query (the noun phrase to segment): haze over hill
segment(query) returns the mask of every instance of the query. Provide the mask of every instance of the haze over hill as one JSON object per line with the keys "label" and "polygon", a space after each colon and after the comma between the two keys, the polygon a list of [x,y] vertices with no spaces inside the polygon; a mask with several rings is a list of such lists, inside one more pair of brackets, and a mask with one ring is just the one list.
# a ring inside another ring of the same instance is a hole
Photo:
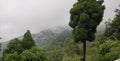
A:
{"label": "haze over hill", "polygon": [[[18,0],[20,1],[16,0],[0,0],[0,10],[1,8],[0,13],[0,36],[2,37],[2,41],[1,39],[0,42],[8,41],[9,40],[16,37],[23,35],[28,29],[31,30],[32,33],[37,33],[42,30],[44,29],[51,28],[59,26],[67,26],[69,21],[69,11],[72,6],[76,0],[50,0],[52,1],[46,0]],[[120,2],[120,0],[105,0],[106,10],[105,9],[104,21],[100,24],[102,25],[98,28],[100,29],[104,27],[104,24],[102,24],[110,18],[112,19],[113,18],[115,13],[114,12],[115,8],[118,8],[118,6]]]}
{"label": "haze over hill", "polygon": [[[63,47],[65,45],[65,41],[67,38],[71,38],[72,36],[71,32],[69,27],[56,27],[58,28],[51,29],[47,29],[43,30],[38,33],[32,34],[33,39],[35,40],[35,44],[39,47],[45,49],[49,49],[47,48],[51,47],[55,45],[58,45]],[[9,42],[10,41],[8,41],[0,43],[2,44],[2,50],[5,49],[5,48]],[[21,39],[19,40],[21,40],[23,36],[21,36],[17,38]],[[2,51],[1,50],[0,55],[2,55]]]}

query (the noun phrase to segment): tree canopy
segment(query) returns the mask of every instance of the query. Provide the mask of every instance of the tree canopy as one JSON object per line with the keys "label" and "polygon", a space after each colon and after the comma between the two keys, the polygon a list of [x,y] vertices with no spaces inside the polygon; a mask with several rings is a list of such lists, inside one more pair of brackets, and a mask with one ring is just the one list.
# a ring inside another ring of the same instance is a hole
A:
{"label": "tree canopy", "polygon": [[70,11],[71,17],[70,15],[70,20],[69,24],[73,29],[72,34],[73,32],[73,37],[76,42],[82,41],[83,42],[87,40],[89,41],[93,41],[95,37],[94,33],[96,32],[96,28],[100,23],[102,20],[103,15],[105,7],[104,5],[103,7],[102,3],[105,1],[101,0],[97,0],[99,1],[93,0],[78,0],[78,2],[77,2],[73,5],[73,9],[72,7]]}
{"label": "tree canopy", "polygon": [[45,51],[36,47],[32,47],[31,49],[23,51],[24,52],[19,55],[21,55],[21,59],[24,61],[47,61],[46,54],[45,56]]}
{"label": "tree canopy", "polygon": [[79,41],[83,42],[83,51],[84,49],[83,54],[83,61],[85,61],[86,49],[86,41],[93,41],[95,38],[95,34],[97,26],[99,25],[102,20],[102,19],[104,12],[105,6],[103,4],[104,1],[102,0],[79,0],[73,5],[73,9],[72,7],[70,11],[71,16],[70,14],[70,20],[69,25],[73,28],[72,32],[73,36],[73,39],[76,40],[74,41],[78,43]]}
{"label": "tree canopy", "polygon": [[7,48],[3,51],[3,55],[5,55],[11,53],[17,52],[18,53],[22,53],[23,49],[23,48],[20,41],[18,41],[20,40],[16,38],[14,39],[13,39],[8,43]]}
{"label": "tree canopy", "polygon": [[3,53],[3,57],[0,59],[3,61],[47,61],[47,57],[46,56],[45,51],[35,46],[35,43],[31,35],[30,31],[27,31],[24,36],[22,41],[17,38],[11,40],[8,44],[6,49],[4,49]]}
{"label": "tree canopy", "polygon": [[29,30],[24,34],[23,38],[22,43],[23,48],[25,49],[29,49],[33,46],[35,46],[35,43]]}
{"label": "tree canopy", "polygon": [[108,22],[106,25],[107,25],[105,33],[105,36],[112,39],[116,39],[120,40],[120,11],[118,10],[116,15],[114,19],[113,18],[112,22]]}

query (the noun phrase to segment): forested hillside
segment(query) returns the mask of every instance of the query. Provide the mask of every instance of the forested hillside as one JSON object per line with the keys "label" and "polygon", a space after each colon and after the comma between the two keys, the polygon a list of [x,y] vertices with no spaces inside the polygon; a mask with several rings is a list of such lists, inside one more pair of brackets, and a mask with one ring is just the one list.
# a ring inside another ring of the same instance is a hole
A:
{"label": "forested hillside", "polygon": [[[77,43],[75,43],[72,37],[71,29],[67,27],[61,27],[61,29],[57,28],[53,29],[47,29],[40,32],[41,33],[32,34],[33,39],[34,39],[36,45],[40,48],[44,49],[46,52],[47,59],[50,61],[80,61],[80,60],[82,61],[82,51],[83,53],[82,44],[81,42]],[[119,29],[120,23],[119,25],[120,21],[119,23],[120,16],[119,18],[120,13],[118,11],[115,18],[112,22],[109,22],[105,25],[107,26],[105,31],[103,30],[99,30],[102,32],[98,32],[96,33],[96,37],[94,41],[92,42],[87,42],[87,43],[86,50],[87,48],[86,55],[87,53],[86,60],[89,61],[112,61],[120,58],[120,48],[119,33]],[[6,47],[9,42],[6,42],[2,43],[2,50],[6,49]],[[23,37],[19,37],[19,38],[21,41]],[[16,54],[15,52],[14,54]],[[115,24],[116,23],[118,24]]]}
{"label": "forested hillside", "polygon": [[69,27],[64,27],[66,26],[46,29],[32,35],[30,30],[28,30],[22,35],[20,37],[14,38],[6,42],[2,42],[1,44],[0,55],[0,61],[114,61],[118,59],[120,59],[120,9],[116,9],[115,12],[116,14],[113,20],[105,22],[106,28],[105,26],[105,30],[101,29],[96,30],[102,21],[104,16],[104,11],[106,8],[103,0],[77,0],[77,2],[73,4],[73,6],[70,10],[70,19],[69,24],[68,22]]}
{"label": "forested hillside", "polygon": [[35,34],[32,35],[36,43],[36,45],[42,48],[43,48],[47,49],[45,48],[49,49],[47,48],[54,46],[52,45],[57,45],[64,46],[65,44],[65,39],[67,38],[71,38],[72,37],[71,30],[67,27],[61,27],[61,29],[57,28],[53,29],[48,29],[44,30],[39,33]]}
{"label": "forested hillside", "polygon": [[[55,45],[58,45],[63,47],[65,44],[65,39],[67,38],[71,38],[72,36],[71,31],[69,27],[57,27],[53,29],[46,29],[42,31],[39,32],[41,33],[32,34],[33,39],[35,40],[35,44],[39,47],[45,49],[47,49]],[[2,45],[1,46],[2,50],[5,49],[7,45],[9,42],[10,41],[1,43]],[[21,36],[17,38],[21,39],[20,40],[24,37],[22,36]],[[1,54],[2,56],[2,51],[1,52],[0,56]]]}

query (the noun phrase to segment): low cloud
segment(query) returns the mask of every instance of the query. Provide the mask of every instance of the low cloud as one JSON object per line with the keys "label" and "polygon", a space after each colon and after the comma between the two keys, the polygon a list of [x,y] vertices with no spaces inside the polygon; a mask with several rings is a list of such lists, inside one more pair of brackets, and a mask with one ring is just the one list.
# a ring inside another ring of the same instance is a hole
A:
{"label": "low cloud", "polygon": [[[58,26],[67,26],[69,21],[69,11],[72,6],[76,1],[77,0],[0,0],[0,35],[3,39],[0,41],[7,41],[15,37],[17,37],[23,35],[28,29],[31,30],[32,33],[37,33],[42,30],[45,29]],[[116,0],[105,0],[105,4],[107,8],[106,9],[104,17],[104,21],[108,20],[108,18],[113,18],[114,14],[114,12],[112,11],[116,10],[114,9],[119,7],[117,7],[120,2],[120,1]]]}

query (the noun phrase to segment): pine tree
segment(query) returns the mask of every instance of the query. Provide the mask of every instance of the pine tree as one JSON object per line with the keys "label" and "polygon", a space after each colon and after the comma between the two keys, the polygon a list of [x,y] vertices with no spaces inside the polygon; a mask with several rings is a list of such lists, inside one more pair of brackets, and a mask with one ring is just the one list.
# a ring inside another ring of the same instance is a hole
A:
{"label": "pine tree", "polygon": [[24,34],[24,36],[22,41],[22,45],[25,50],[28,49],[29,49],[33,46],[35,46],[35,43],[29,30]]}

